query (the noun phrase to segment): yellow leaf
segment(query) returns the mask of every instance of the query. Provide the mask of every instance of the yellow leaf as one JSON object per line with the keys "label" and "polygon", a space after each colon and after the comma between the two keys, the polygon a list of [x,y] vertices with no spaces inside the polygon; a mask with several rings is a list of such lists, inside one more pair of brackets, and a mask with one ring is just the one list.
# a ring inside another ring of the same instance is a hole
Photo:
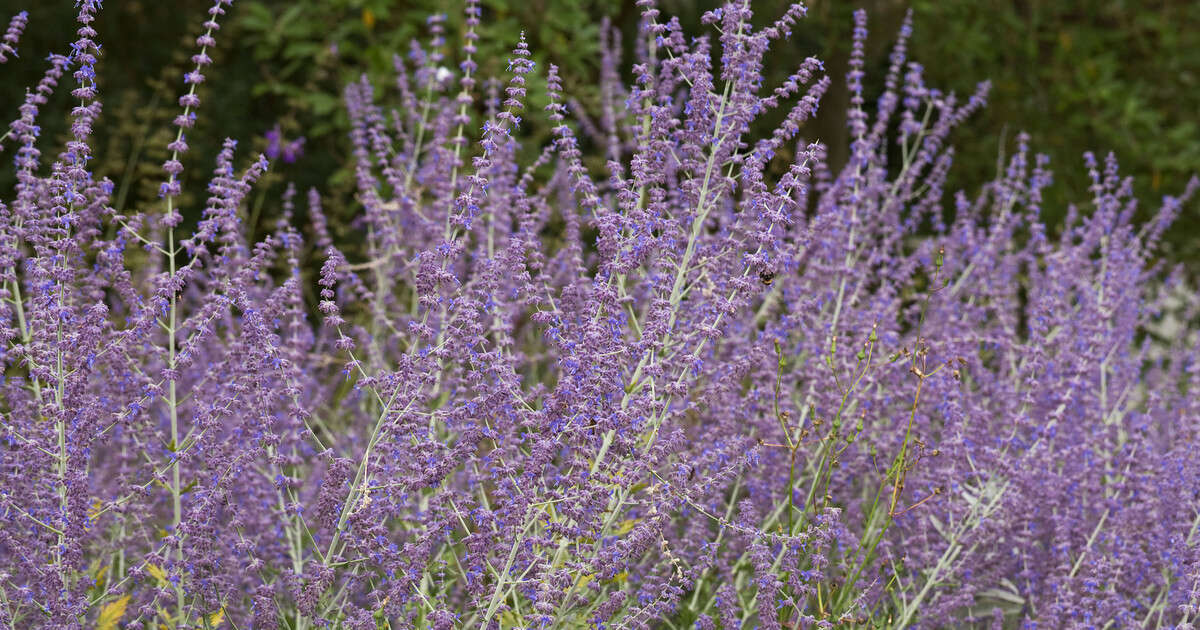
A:
{"label": "yellow leaf", "polygon": [[575,585],[577,589],[581,589],[585,587],[590,583],[594,576],[594,574],[586,574],[579,576],[576,580]]}
{"label": "yellow leaf", "polygon": [[223,622],[224,616],[224,609],[222,608],[215,613],[209,615],[208,620],[208,625],[214,628],[218,626]]}
{"label": "yellow leaf", "polygon": [[103,591],[105,586],[107,576],[108,566],[106,565],[100,565],[95,568],[91,574],[95,583],[94,588],[98,591]]}
{"label": "yellow leaf", "polygon": [[146,563],[146,571],[159,582],[164,584],[168,582],[165,572],[159,567],[151,563]]}
{"label": "yellow leaf", "polygon": [[374,13],[368,8],[364,8],[362,14],[362,21],[368,30],[370,30],[374,27],[376,20]]}
{"label": "yellow leaf", "polygon": [[638,523],[639,519],[628,519],[619,523],[615,533],[617,535],[624,535],[630,532],[634,527]]}
{"label": "yellow leaf", "polygon": [[127,606],[130,599],[130,595],[126,595],[105,605],[100,612],[97,622],[96,630],[116,630],[118,623],[125,612]]}

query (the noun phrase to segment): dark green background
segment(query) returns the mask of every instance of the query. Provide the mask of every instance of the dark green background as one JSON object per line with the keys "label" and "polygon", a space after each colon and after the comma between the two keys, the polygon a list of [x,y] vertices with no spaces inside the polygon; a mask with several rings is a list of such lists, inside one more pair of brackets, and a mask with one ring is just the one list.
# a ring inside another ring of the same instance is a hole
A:
{"label": "dark green background", "polygon": [[[771,56],[768,85],[777,84],[808,54],[822,57],[836,80],[818,119],[804,134],[829,143],[834,161],[844,157],[844,73],[854,8],[869,10],[868,89],[877,96],[886,58],[905,11],[911,7],[915,15],[910,57],[924,64],[929,85],[966,94],[983,78],[994,82],[989,107],[954,133],[957,158],[948,190],[976,190],[996,173],[998,156],[1011,152],[1018,131],[1030,132],[1034,149],[1050,155],[1057,180],[1044,205],[1049,219],[1063,216],[1067,201],[1087,201],[1082,151],[1116,152],[1145,210],[1155,208],[1163,195],[1177,193],[1200,166],[1200,3],[1193,0],[929,0],[815,1],[785,50]],[[426,38],[425,17],[436,11],[449,11],[448,48],[457,49],[462,19],[458,2],[362,0],[239,0],[224,21],[203,97],[185,181],[193,217],[222,138],[229,136],[256,150],[266,147],[262,134],[279,122],[286,138],[307,135],[307,154],[295,164],[278,164],[250,203],[257,222],[274,214],[284,181],[321,188],[335,218],[354,212],[340,91],[345,82],[366,72],[390,87],[391,55],[406,52],[411,37]],[[99,73],[105,109],[97,131],[95,171],[118,182],[118,201],[126,207],[149,209],[154,202],[175,104],[208,0],[109,0],[96,26],[104,47]],[[503,71],[506,54],[524,28],[542,73],[547,61],[561,66],[567,90],[587,108],[595,103],[601,17],[609,17],[624,34],[627,50],[636,34],[638,13],[631,0],[485,0],[480,54],[484,73]],[[1,67],[0,118],[15,119],[24,88],[37,82],[49,52],[65,53],[74,29],[71,0],[3,0],[0,20],[23,8],[31,13],[18,59]],[[1187,207],[1165,245],[1167,257],[1200,269],[1200,207],[1194,202]],[[661,0],[664,13],[679,16],[688,32],[700,33],[699,15],[717,3],[707,0]],[[69,100],[64,89],[49,105],[40,122],[49,138],[61,139]],[[758,21],[772,21],[787,4],[784,0],[754,0]],[[544,137],[547,126],[534,114],[526,130],[533,140]],[[10,191],[12,173],[0,172],[0,186]],[[531,106],[544,104],[535,79]],[[46,144],[42,151],[55,153],[60,145]]]}

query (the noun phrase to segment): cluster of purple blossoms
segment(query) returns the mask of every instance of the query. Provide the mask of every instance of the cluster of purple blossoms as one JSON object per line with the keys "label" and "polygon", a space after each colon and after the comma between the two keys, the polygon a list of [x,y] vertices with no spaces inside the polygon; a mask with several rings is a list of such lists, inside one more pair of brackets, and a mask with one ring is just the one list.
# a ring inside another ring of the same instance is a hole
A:
{"label": "cluster of purple blossoms", "polygon": [[[849,162],[834,170],[821,143],[802,134],[832,82],[817,58],[803,60],[782,86],[764,86],[763,63],[805,11],[801,4],[759,29],[745,0],[703,15],[716,36],[689,37],[650,0],[642,0],[632,85],[620,82],[620,38],[605,32],[600,111],[594,121],[569,108],[556,67],[538,68],[522,38],[501,81],[477,77],[478,0],[467,0],[462,48],[447,45],[443,15],[429,20],[430,41],[395,59],[397,108],[385,109],[367,79],[346,86],[362,243],[339,249],[313,189],[302,225],[291,186],[267,238],[247,240],[245,198],[269,165],[267,156],[242,156],[228,139],[216,161],[195,229],[185,232],[178,200],[198,93],[229,0],[215,0],[196,45],[157,208],[121,215],[111,207],[112,183],[89,172],[91,130],[101,108],[95,80],[97,1],[82,2],[70,56],[56,56],[10,126],[17,183],[0,210],[0,628],[438,628],[1066,628],[1189,627],[1200,614],[1200,462],[1192,448],[1200,437],[1200,300],[1154,256],[1158,240],[1200,182],[1138,224],[1130,184],[1113,160],[1085,156],[1091,198],[1056,226],[1039,215],[1051,172],[1023,135],[1000,175],[975,197],[959,192],[944,206],[952,129],[984,104],[987,83],[965,98],[929,87],[906,54],[906,21],[873,109],[863,95],[865,14],[856,14],[849,74]],[[38,109],[69,70],[74,80],[71,139],[47,164],[38,146]],[[554,135],[532,162],[522,163],[522,120],[548,118]],[[529,110],[529,77],[544,70],[549,93],[546,111]],[[754,122],[776,110],[785,116],[769,137],[753,137]],[[23,13],[3,36],[0,58],[16,49]],[[323,260],[313,287],[304,264],[312,251]],[[585,163],[585,150],[603,154],[603,171]],[[289,158],[276,131],[271,157]]]}
{"label": "cluster of purple blossoms", "polygon": [[17,53],[16,47],[20,37],[28,20],[28,12],[22,11],[11,18],[9,25],[4,35],[0,40],[0,63],[6,63],[9,55],[16,57]]}
{"label": "cluster of purple blossoms", "polygon": [[303,136],[284,143],[280,125],[277,124],[263,135],[268,143],[265,154],[270,160],[281,159],[285,163],[293,163],[303,155],[303,148],[306,140]]}

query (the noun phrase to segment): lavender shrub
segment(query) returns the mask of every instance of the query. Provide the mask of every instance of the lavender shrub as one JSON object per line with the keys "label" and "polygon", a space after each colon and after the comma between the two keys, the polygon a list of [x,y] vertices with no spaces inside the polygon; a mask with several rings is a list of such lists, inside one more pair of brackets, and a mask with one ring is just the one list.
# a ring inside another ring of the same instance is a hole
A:
{"label": "lavender shrub", "polygon": [[[1143,223],[1114,159],[1086,158],[1092,197],[1056,231],[1039,220],[1041,194],[1052,176],[1025,136],[997,180],[943,208],[951,129],[984,104],[987,84],[965,99],[930,88],[905,53],[906,21],[875,107],[863,94],[865,15],[857,14],[849,76],[850,162],[833,171],[819,142],[800,135],[831,83],[818,59],[805,59],[781,87],[762,86],[762,63],[805,10],[800,4],[758,31],[744,0],[703,16],[716,35],[690,38],[645,0],[632,85],[620,83],[619,39],[606,40],[600,117],[573,125],[556,67],[545,68],[550,106],[529,112],[526,82],[538,69],[520,41],[504,78],[481,82],[474,59],[479,3],[468,0],[462,48],[448,45],[441,16],[429,20],[430,41],[397,58],[396,108],[385,108],[366,79],[346,87],[362,241],[351,260],[331,237],[317,190],[307,193],[307,239],[289,187],[274,231],[255,244],[245,236],[245,198],[269,164],[225,141],[196,227],[187,230],[176,202],[204,72],[230,0],[216,0],[196,44],[157,207],[122,215],[111,206],[112,183],[89,172],[89,137],[101,111],[95,76],[97,1],[80,3],[78,36],[69,56],[54,55],[3,142],[15,156],[16,188],[0,208],[0,392],[0,624],[14,628],[472,628],[1189,627],[1200,611],[1200,461],[1195,456],[1200,383],[1193,327],[1168,340],[1154,335],[1165,314],[1194,323],[1200,304],[1153,255],[1161,236],[1199,182]],[[74,79],[71,137],[60,154],[43,161],[36,118],[66,72]],[[522,118],[547,115],[554,137],[531,164],[519,159]],[[778,109],[787,117],[767,138],[753,138],[754,121]],[[4,35],[0,56],[15,54],[23,13]],[[323,259],[315,288],[303,278],[311,249]],[[608,162],[603,174],[585,166],[585,149]]]}

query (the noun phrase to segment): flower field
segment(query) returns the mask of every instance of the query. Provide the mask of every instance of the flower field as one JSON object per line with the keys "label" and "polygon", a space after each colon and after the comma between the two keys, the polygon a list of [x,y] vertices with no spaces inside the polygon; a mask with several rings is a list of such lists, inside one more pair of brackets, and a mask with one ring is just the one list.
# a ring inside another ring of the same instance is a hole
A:
{"label": "flower field", "polygon": [[[1091,187],[1052,222],[1043,219],[1043,192],[1055,185],[1048,160],[1025,133],[979,191],[948,190],[955,128],[987,105],[988,82],[966,95],[937,89],[907,52],[914,24],[870,37],[894,41],[880,95],[865,90],[866,13],[845,26],[852,49],[843,85],[815,57],[792,59],[773,53],[807,11],[798,3],[782,15],[756,16],[746,0],[703,14],[704,31],[688,32],[652,0],[636,0],[641,26],[634,43],[605,33],[596,113],[577,111],[556,66],[536,63],[523,37],[495,77],[479,71],[480,4],[466,0],[461,31],[434,14],[411,49],[397,52],[392,82],[352,81],[340,96],[349,131],[356,217],[326,215],[323,190],[288,186],[263,218],[253,200],[271,168],[298,160],[306,140],[271,130],[265,155],[224,140],[214,165],[189,158],[189,133],[222,96],[203,90],[232,0],[218,0],[198,20],[153,204],[122,205],[118,182],[94,174],[93,133],[104,121],[99,0],[80,0],[74,43],[46,59],[40,83],[2,89],[25,97],[0,144],[16,182],[0,200],[0,628],[388,630],[394,629],[1189,628],[1200,614],[1200,305],[1186,270],[1169,267],[1158,248],[1176,216],[1197,211],[1198,178],[1153,209],[1139,206],[1115,156],[1083,155]],[[848,89],[846,163],[805,130],[832,89]],[[52,98],[71,103],[66,138],[43,136],[39,116]],[[0,40],[0,62],[22,53],[21,34],[38,26],[19,13]],[[765,66],[792,64],[785,83],[765,82]],[[524,133],[534,119],[550,131],[544,142]]]}

